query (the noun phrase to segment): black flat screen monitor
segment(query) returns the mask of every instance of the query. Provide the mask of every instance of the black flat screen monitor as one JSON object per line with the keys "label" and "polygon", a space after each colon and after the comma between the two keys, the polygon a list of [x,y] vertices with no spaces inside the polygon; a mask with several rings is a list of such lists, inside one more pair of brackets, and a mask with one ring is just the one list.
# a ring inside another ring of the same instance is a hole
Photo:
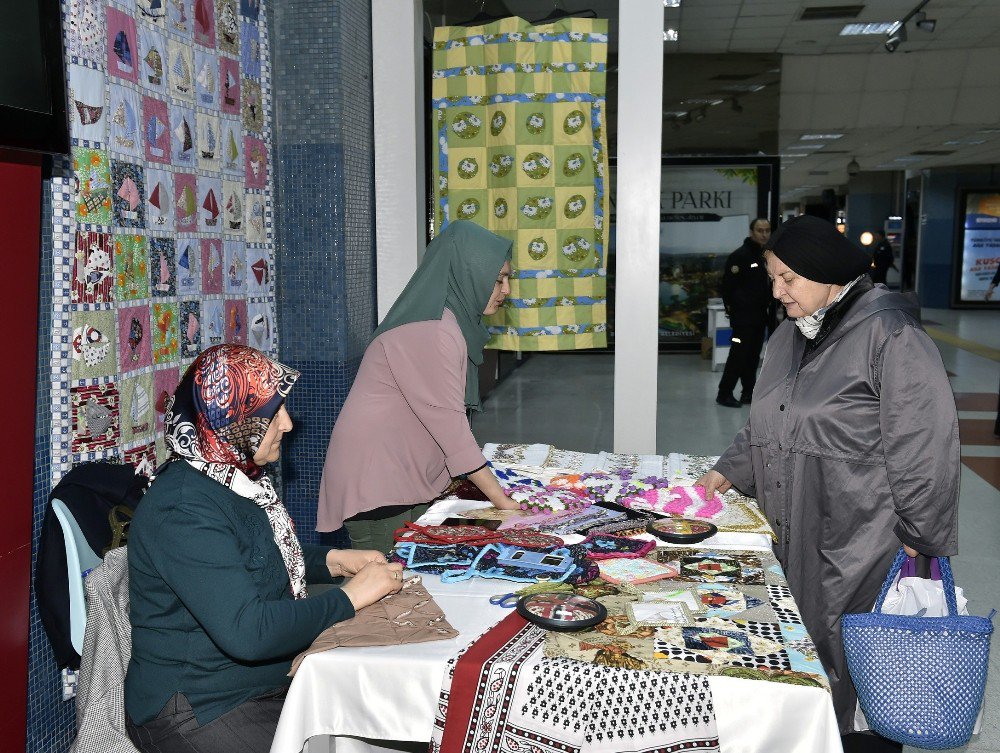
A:
{"label": "black flat screen monitor", "polygon": [[0,147],[66,154],[70,151],[69,129],[66,110],[66,92],[60,9],[60,0],[0,0]]}

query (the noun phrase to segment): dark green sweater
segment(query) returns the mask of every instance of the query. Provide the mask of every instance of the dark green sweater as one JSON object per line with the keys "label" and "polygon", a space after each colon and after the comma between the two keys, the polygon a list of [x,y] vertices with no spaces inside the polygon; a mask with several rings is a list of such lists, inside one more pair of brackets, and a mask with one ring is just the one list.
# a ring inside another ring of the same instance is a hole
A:
{"label": "dark green sweater", "polygon": [[[144,724],[155,718],[177,690],[186,695],[200,724],[205,724],[251,698],[288,684],[291,659],[329,625],[354,616],[353,605],[338,587],[307,599],[293,600],[288,576],[265,512],[252,501],[238,495],[182,461],[174,461],[163,470],[144,497],[131,524],[128,543],[130,615],[132,627],[132,653],[125,684],[126,709],[136,724]],[[324,561],[329,548],[304,545],[307,582],[333,582]]]}

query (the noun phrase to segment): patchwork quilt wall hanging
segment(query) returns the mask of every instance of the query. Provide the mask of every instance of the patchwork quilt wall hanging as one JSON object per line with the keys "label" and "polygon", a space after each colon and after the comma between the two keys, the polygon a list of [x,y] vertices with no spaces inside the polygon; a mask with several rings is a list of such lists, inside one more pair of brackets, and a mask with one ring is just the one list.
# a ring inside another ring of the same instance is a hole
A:
{"label": "patchwork quilt wall hanging", "polygon": [[439,230],[455,219],[472,220],[513,241],[511,292],[502,310],[488,319],[492,347],[511,350],[567,350],[606,346],[606,241],[604,221],[608,211],[605,118],[607,20],[571,18],[536,27],[515,16],[477,27],[439,27],[434,32],[432,85],[435,206],[434,227]]}
{"label": "patchwork quilt wall hanging", "polygon": [[164,402],[189,364],[204,348],[223,342],[240,342],[276,356],[273,264],[270,75],[267,26],[261,0],[63,0],[72,155],[55,161],[52,181],[53,233],[52,458],[53,482],[77,462],[116,458],[149,473],[166,458],[162,432]]}

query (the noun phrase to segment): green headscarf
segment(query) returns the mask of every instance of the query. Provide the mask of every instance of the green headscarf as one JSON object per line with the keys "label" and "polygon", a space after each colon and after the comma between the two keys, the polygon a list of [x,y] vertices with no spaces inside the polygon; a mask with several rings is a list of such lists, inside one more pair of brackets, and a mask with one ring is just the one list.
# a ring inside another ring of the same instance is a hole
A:
{"label": "green headscarf", "polygon": [[459,220],[449,223],[428,246],[423,260],[394,304],[373,335],[373,339],[383,333],[407,323],[440,319],[446,307],[454,314],[465,339],[470,363],[467,372],[465,399],[466,407],[481,411],[479,395],[478,368],[483,359],[482,351],[490,336],[482,320],[482,313],[491,298],[498,274],[505,262],[511,258],[512,242],[498,236],[473,222]]}

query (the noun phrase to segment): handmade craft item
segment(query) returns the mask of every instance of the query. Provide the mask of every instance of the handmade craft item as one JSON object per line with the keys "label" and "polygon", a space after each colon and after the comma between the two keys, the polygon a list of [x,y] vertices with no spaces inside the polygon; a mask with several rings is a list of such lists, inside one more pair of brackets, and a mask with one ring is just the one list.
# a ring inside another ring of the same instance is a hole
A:
{"label": "handmade craft item", "polygon": [[543,513],[552,513],[583,508],[592,504],[589,500],[571,492],[543,487],[520,485],[508,487],[508,496],[519,504],[521,509],[534,514]]}
{"label": "handmade craft item", "polygon": [[616,536],[608,534],[590,534],[579,544],[587,549],[591,558],[595,560],[622,558],[640,558],[656,547],[654,542]]}
{"label": "handmade craft item", "polygon": [[607,610],[600,602],[580,595],[554,592],[522,596],[517,603],[517,612],[527,620],[549,630],[578,630],[593,626],[601,622],[607,615]]}
{"label": "handmade craft item", "polygon": [[[634,618],[636,605],[655,602],[639,601],[635,595],[625,593],[599,598],[609,612],[607,618],[597,626],[574,633],[550,633],[546,635],[545,655],[604,665],[642,670],[711,674],[829,688],[829,684],[813,645],[794,607],[786,585],[767,586],[768,608],[778,619],[745,619],[742,615],[723,618],[692,612],[692,620],[685,624],[642,625]],[[654,589],[666,580],[634,587]],[[640,606],[639,615],[649,614]]]}
{"label": "handmade craft item", "polygon": [[450,639],[458,636],[458,631],[451,626],[441,609],[423,585],[420,576],[414,576],[405,580],[401,590],[357,611],[354,617],[335,624],[320,633],[310,646],[293,660],[289,676],[293,676],[304,658],[310,654],[329,650],[339,647],[360,647],[407,644]]}
{"label": "handmade craft item", "polygon": [[654,536],[672,544],[693,544],[717,534],[718,530],[713,524],[704,521],[679,518],[666,518],[658,520],[650,521],[647,525],[647,531]]}
{"label": "handmade craft item", "polygon": [[599,563],[601,578],[615,584],[628,583],[644,583],[665,578],[671,578],[676,576],[678,572],[675,568],[645,559],[614,559],[612,560],[604,560]]}

